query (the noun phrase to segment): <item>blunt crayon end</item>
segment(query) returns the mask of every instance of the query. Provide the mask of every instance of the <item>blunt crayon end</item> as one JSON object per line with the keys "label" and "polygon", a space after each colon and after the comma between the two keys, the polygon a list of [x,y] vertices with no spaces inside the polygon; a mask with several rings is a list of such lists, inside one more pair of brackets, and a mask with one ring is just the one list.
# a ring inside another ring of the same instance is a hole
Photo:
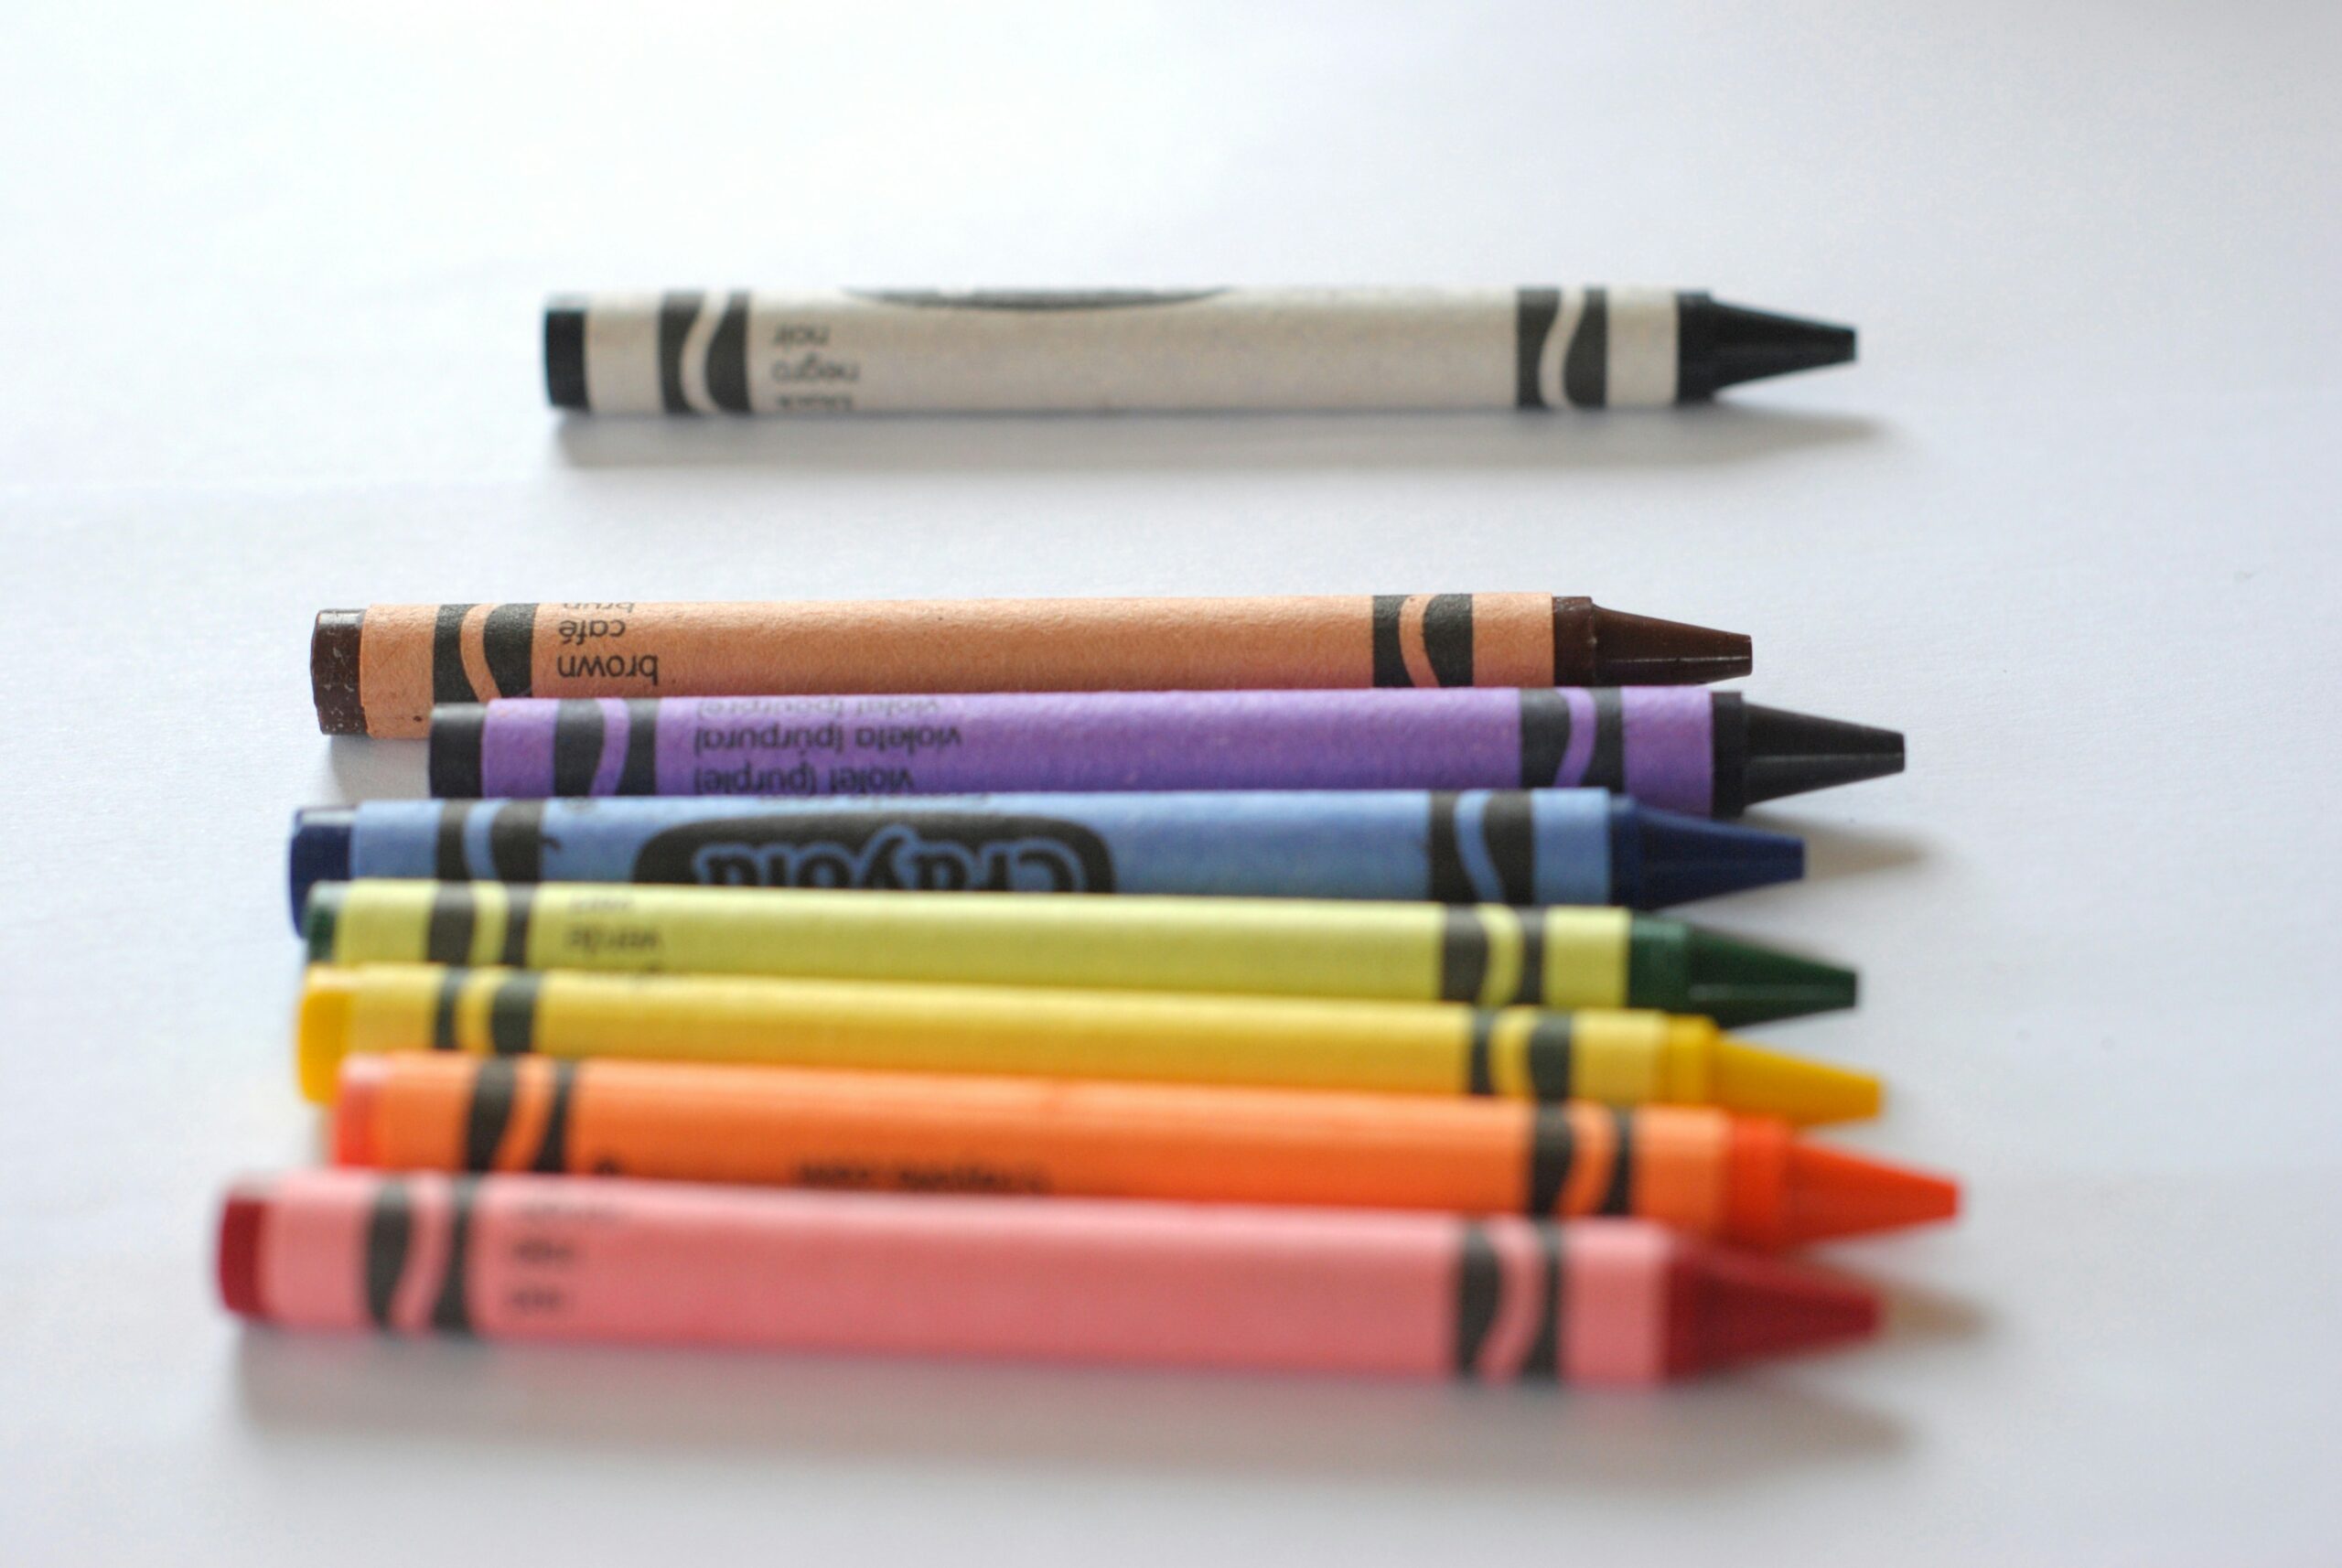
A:
{"label": "blunt crayon end", "polygon": [[1753,643],[1748,635],[1595,607],[1591,607],[1591,667],[1583,682],[1558,682],[1600,685],[1698,684],[1746,676],[1753,670]]}
{"label": "blunt crayon end", "polygon": [[1879,1296],[1870,1286],[1766,1255],[1715,1248],[1686,1248],[1671,1279],[1673,1311],[1671,1370],[1682,1374],[1826,1348],[1870,1337],[1878,1331],[1882,1317]]}
{"label": "blunt crayon end", "polygon": [[431,714],[426,743],[426,765],[429,794],[443,800],[466,800],[481,798],[488,708],[483,704],[435,704]]}
{"label": "blunt crayon end", "polygon": [[377,1056],[359,1055],[344,1058],[340,1062],[331,1124],[331,1159],[339,1166],[370,1167],[379,1163],[375,1132],[378,1111],[389,1069]]}
{"label": "blunt crayon end", "polygon": [[231,1313],[254,1319],[264,1316],[258,1282],[260,1245],[268,1209],[267,1194],[257,1187],[242,1184],[231,1188],[222,1204],[217,1240],[217,1283],[222,1303]]}
{"label": "blunt crayon end", "polygon": [[1845,969],[1696,929],[1687,932],[1685,987],[1689,1004],[1682,1010],[1708,1015],[1727,1026],[1746,1025],[1849,1008],[1855,1004],[1859,986],[1855,973]]}
{"label": "blunt crayon end", "polygon": [[348,1053],[355,1004],[355,981],[349,973],[326,966],[313,966],[306,975],[296,1024],[296,1069],[302,1094],[313,1103],[326,1103],[332,1096],[340,1065]]}
{"label": "blunt crayon end", "polygon": [[1858,350],[1857,332],[1851,327],[1721,303],[1703,294],[1681,296],[1679,326],[1679,402],[1701,401],[1737,383],[1854,361]]}
{"label": "blunt crayon end", "polygon": [[308,961],[315,963],[331,962],[335,956],[339,917],[348,884],[323,881],[314,884],[306,892],[301,915],[302,928]]}
{"label": "blunt crayon end", "polygon": [[543,312],[543,346],[546,391],[551,405],[559,409],[583,411],[589,409],[586,382],[585,337],[586,300],[578,295],[557,295],[548,299]]}
{"label": "blunt crayon end", "polygon": [[1709,1096],[1715,1104],[1740,1113],[1777,1117],[1797,1125],[1872,1118],[1878,1114],[1882,1099],[1881,1081],[1875,1076],[1776,1052],[1727,1037],[1717,1041],[1710,1067]]}
{"label": "blunt crayon end", "polygon": [[349,878],[355,813],[349,807],[304,808],[295,813],[288,856],[292,918],[296,933],[305,929],[309,892],[320,881],[343,882]]}
{"label": "blunt crayon end", "polygon": [[1950,1219],[1958,1213],[1959,1187],[1950,1180],[1833,1148],[1799,1144],[1789,1149],[1778,1244],[1790,1246]]}
{"label": "blunt crayon end", "polygon": [[1899,732],[1752,704],[1745,704],[1746,732],[1741,803],[1748,805],[1827,788],[1900,773],[1905,768],[1905,739]]}
{"label": "blunt crayon end", "polygon": [[320,731],[330,736],[366,734],[365,717],[360,693],[359,671],[363,610],[328,609],[318,612],[313,628],[310,659],[313,698]]}
{"label": "blunt crayon end", "polygon": [[1633,811],[1632,844],[1637,862],[1632,900],[1635,908],[1650,908],[1799,879],[1804,875],[1804,843],[1793,835],[1712,822],[1671,811],[1644,808]]}

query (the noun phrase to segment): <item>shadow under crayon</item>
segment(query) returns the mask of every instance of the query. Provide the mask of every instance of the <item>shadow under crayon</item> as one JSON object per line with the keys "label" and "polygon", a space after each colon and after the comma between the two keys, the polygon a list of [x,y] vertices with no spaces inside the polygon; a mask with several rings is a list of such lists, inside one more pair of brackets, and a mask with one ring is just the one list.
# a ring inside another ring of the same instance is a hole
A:
{"label": "shadow under crayon", "polygon": [[1462,1486],[1685,1489],[1739,1484],[1795,1466],[1883,1457],[1906,1441],[1898,1423],[1759,1374],[1645,1393],[1467,1387],[1080,1369],[800,1358],[738,1353],[297,1337],[248,1328],[237,1353],[242,1405],[262,1434],[353,1429],[487,1445],[735,1455],[757,1450],[817,1463],[852,1457],[985,1468],[1034,1464],[1206,1476],[1424,1480]]}
{"label": "shadow under crayon", "polygon": [[1914,1286],[1896,1286],[1888,1292],[1889,1308],[1885,1331],[1888,1341],[1945,1345],[1969,1342],[1981,1338],[1992,1330],[1993,1319],[1980,1304],[1948,1293]]}
{"label": "shadow under crayon", "polygon": [[[411,740],[379,740],[358,736],[331,736],[327,749],[327,770],[335,799],[345,803],[373,800],[423,798],[428,795],[425,748],[421,742]],[[328,803],[321,797],[309,804]]]}
{"label": "shadow under crayon", "polygon": [[1214,413],[884,415],[832,419],[683,418],[563,415],[555,437],[563,461],[580,468],[682,467],[768,467],[787,470],[928,472],[948,471],[1265,470],[1455,468],[1512,470],[1613,469],[1746,463],[1873,438],[1885,427],[1858,417],[1715,403],[1663,413]]}
{"label": "shadow under crayon", "polygon": [[1879,873],[1914,865],[1927,855],[1928,841],[1910,832],[1808,822],[1791,813],[1759,809],[1738,819],[1742,825],[1800,836],[1806,843],[1806,881]]}

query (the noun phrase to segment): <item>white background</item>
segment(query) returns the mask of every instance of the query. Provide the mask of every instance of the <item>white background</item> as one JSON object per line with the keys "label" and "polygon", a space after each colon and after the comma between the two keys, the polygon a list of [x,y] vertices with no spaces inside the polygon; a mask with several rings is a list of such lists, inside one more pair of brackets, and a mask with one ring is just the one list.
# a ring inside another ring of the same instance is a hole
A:
{"label": "white background", "polygon": [[[15,5],[0,59],[0,501],[9,632],[0,778],[0,1563],[882,1562],[2316,1563],[2342,1556],[2342,1239],[2335,817],[2342,125],[2333,5],[1026,6]],[[412,750],[320,738],[305,685],[312,612],[372,601],[1462,589],[1552,589],[1754,632],[1762,698],[1909,730],[1912,772],[1767,814],[1814,835],[1810,883],[1698,910],[1714,924],[1860,962],[1864,1010],[1760,1034],[1892,1074],[1892,1115],[1852,1138],[1969,1177],[1963,1224],[1842,1254],[1906,1293],[1895,1336],[1875,1348],[1651,1398],[279,1338],[236,1329],[208,1283],[211,1206],[230,1175],[309,1158],[314,1130],[289,1081],[283,828],[296,804],[419,789]],[[682,285],[1069,285],[1605,280],[1678,284],[1860,323],[1864,361],[1680,416],[565,424],[542,406],[535,310],[547,289]]]}

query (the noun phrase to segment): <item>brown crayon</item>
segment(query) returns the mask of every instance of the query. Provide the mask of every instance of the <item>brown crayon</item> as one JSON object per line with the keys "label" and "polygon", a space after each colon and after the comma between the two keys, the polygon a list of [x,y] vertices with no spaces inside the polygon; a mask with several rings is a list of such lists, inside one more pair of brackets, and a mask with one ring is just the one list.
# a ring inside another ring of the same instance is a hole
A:
{"label": "brown crayon", "polygon": [[530,603],[381,606],[318,614],[310,648],[314,702],[325,733],[421,737],[433,704],[514,697],[636,697],[1019,691],[1322,689],[1380,687],[1686,684],[1746,675],[1752,661],[1746,636],[1601,608],[1586,598],[1509,593],[1306,596],[759,603]]}

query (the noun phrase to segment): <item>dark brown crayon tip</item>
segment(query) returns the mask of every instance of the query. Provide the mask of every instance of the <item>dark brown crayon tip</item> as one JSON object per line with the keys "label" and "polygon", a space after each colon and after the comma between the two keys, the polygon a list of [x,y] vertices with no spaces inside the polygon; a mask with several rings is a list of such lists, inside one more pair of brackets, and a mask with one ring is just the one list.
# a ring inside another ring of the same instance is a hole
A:
{"label": "dark brown crayon tip", "polygon": [[1647,685],[1705,683],[1748,675],[1753,668],[1753,644],[1746,635],[1590,606],[1590,667],[1583,680],[1562,680],[1557,636],[1557,684]]}
{"label": "dark brown crayon tip", "polygon": [[321,732],[329,735],[364,735],[366,727],[359,681],[360,635],[364,615],[362,610],[327,609],[319,612],[315,620],[310,653],[310,669],[314,702]]}

